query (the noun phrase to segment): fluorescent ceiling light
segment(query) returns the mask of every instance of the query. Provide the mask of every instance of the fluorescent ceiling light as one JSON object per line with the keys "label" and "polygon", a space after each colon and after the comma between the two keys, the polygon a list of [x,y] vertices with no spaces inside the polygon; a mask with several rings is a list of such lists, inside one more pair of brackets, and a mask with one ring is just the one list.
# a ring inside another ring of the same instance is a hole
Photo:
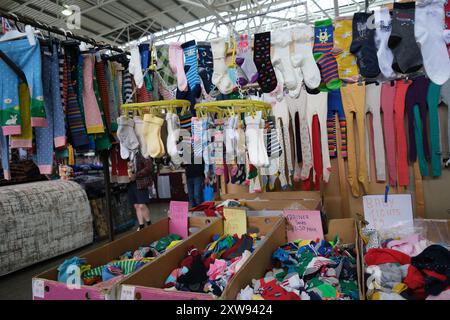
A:
{"label": "fluorescent ceiling light", "polygon": [[73,11],[71,10],[69,5],[64,5],[65,9],[61,11],[62,14],[66,16],[68,16],[72,15]]}

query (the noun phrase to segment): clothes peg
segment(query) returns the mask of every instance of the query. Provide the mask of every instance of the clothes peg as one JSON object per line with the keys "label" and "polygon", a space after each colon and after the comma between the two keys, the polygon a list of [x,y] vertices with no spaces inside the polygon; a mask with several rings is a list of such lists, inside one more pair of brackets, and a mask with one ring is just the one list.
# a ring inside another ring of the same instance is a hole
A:
{"label": "clothes peg", "polygon": [[387,203],[388,201],[389,185],[386,185],[385,190],[384,198],[384,202]]}

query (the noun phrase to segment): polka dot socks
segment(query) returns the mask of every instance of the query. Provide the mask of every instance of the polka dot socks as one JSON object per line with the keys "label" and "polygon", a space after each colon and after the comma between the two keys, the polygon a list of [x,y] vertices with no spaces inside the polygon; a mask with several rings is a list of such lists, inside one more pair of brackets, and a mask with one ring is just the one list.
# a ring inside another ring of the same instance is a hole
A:
{"label": "polka dot socks", "polygon": [[276,88],[277,84],[277,80],[270,56],[271,41],[271,37],[270,32],[265,32],[263,33],[255,34],[254,43],[254,62],[256,66],[259,75],[258,79],[258,83],[264,93],[268,93],[272,91]]}

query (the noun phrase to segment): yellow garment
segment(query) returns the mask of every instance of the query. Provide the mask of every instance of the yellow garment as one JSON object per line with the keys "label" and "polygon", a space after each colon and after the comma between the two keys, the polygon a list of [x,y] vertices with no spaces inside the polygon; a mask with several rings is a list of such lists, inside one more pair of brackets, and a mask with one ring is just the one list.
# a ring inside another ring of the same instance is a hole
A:
{"label": "yellow garment", "polygon": [[408,289],[408,286],[406,284],[402,283],[399,283],[395,285],[392,290],[393,292],[399,294],[404,291]]}
{"label": "yellow garment", "polygon": [[336,55],[336,59],[338,66],[339,78],[344,79],[350,79],[353,77],[358,77],[358,68],[356,62],[356,58],[354,54],[350,53],[350,48],[352,40],[352,19],[347,19],[345,20],[338,20],[335,22],[334,39],[334,47],[342,49],[342,52]]}
{"label": "yellow garment", "polygon": [[[365,152],[365,84],[360,85],[355,83],[356,84],[349,84],[341,87],[342,101],[346,118],[347,126],[348,169],[348,176],[347,178],[351,187],[351,191],[354,197],[358,197],[361,196],[358,181],[359,180],[363,186],[365,193],[369,192],[368,173]],[[356,119],[358,142],[359,157],[358,162],[356,156],[356,145],[354,123],[354,114]],[[359,171],[357,168],[357,161],[359,164]]]}
{"label": "yellow garment", "polygon": [[71,166],[75,165],[74,155],[74,151],[72,146],[70,143],[67,148],[68,148],[68,165]]}
{"label": "yellow garment", "polygon": [[166,251],[174,247],[181,242],[183,241],[181,240],[176,240],[172,241],[166,248]]}
{"label": "yellow garment", "polygon": [[11,147],[16,148],[32,148],[32,131],[31,120],[30,101],[30,97],[29,90],[27,84],[23,83],[19,85],[19,105],[21,120],[21,134],[19,135],[11,136]]}
{"label": "yellow garment", "polygon": [[251,301],[252,300],[264,300],[262,296],[258,294],[259,295],[252,295]]}
{"label": "yellow garment", "polygon": [[311,241],[309,240],[302,240],[297,243],[297,244],[299,248],[310,244]]}

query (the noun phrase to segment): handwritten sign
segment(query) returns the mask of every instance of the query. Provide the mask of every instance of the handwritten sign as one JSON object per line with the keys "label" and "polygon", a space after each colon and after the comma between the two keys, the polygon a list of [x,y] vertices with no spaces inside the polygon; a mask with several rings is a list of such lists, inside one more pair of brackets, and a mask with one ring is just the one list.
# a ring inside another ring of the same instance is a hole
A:
{"label": "handwritten sign", "polygon": [[247,220],[246,211],[242,209],[228,208],[224,208],[224,215],[225,219],[224,224],[224,233],[227,234],[232,235],[236,234],[240,236],[247,233]]}
{"label": "handwritten sign", "polygon": [[133,286],[124,285],[122,286],[121,295],[121,300],[135,300],[135,287]]}
{"label": "handwritten sign", "polygon": [[411,195],[407,194],[402,194],[400,195],[389,195],[385,203],[385,195],[373,195],[363,196],[364,216],[369,223],[370,228],[378,230],[384,230],[400,226],[413,228],[413,217]]}
{"label": "handwritten sign", "polygon": [[301,240],[309,240],[322,239],[324,238],[321,219],[320,211],[296,210],[284,210],[283,214],[287,220],[288,224],[288,228],[287,233],[288,241]]}
{"label": "handwritten sign", "polygon": [[33,298],[45,298],[44,281],[45,280],[37,279],[33,279],[32,282],[32,286]]}
{"label": "handwritten sign", "polygon": [[188,238],[188,202],[174,201],[170,201],[169,218],[169,232],[172,234],[176,234],[184,238]]}

